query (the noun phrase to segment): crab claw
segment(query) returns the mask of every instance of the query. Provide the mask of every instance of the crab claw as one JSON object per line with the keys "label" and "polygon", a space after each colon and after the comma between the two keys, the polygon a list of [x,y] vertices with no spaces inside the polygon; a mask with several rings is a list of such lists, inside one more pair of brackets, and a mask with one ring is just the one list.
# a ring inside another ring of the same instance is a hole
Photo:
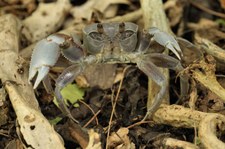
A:
{"label": "crab claw", "polygon": [[51,42],[53,41],[48,39],[44,39],[40,41],[39,41],[35,47],[32,56],[29,70],[29,74],[28,81],[30,82],[36,74],[37,72],[38,74],[35,83],[33,87],[35,89],[40,83],[48,73],[51,66],[54,66],[57,61],[60,54],[60,49],[59,44],[55,43],[57,42]]}
{"label": "crab claw", "polygon": [[148,30],[148,33],[153,36],[153,38],[156,42],[172,51],[178,58],[179,59],[181,59],[182,55],[182,52],[178,43],[175,38],[171,35],[167,33],[162,31],[155,27],[153,27]]}
{"label": "crab claw", "polygon": [[29,77],[28,81],[30,82],[36,74],[37,72],[38,74],[35,83],[33,87],[35,89],[45,77],[48,73],[50,69],[50,67],[54,66],[58,59],[60,55],[60,53],[71,62],[75,62],[79,60],[84,56],[84,52],[81,46],[79,45],[81,44],[77,36],[74,35],[73,37],[63,34],[57,33],[59,34],[53,34],[42,40],[37,43],[34,49],[31,60],[29,71]]}
{"label": "crab claw", "polygon": [[33,87],[35,89],[45,77],[48,73],[50,69],[50,67],[54,66],[57,61],[60,54],[60,45],[62,45],[64,44],[66,40],[66,36],[62,34],[54,34],[47,37],[47,38],[42,40],[37,43],[32,54],[32,56],[30,64],[28,81],[30,82],[36,74],[37,72],[38,74],[35,83]]}

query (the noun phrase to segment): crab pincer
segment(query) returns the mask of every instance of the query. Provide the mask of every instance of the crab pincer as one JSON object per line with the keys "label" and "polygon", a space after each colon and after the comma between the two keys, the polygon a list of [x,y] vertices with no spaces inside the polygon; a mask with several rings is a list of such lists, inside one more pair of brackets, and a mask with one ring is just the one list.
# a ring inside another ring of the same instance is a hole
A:
{"label": "crab pincer", "polygon": [[84,55],[83,52],[76,43],[74,43],[72,38],[69,36],[62,34],[54,34],[49,36],[45,39],[40,40],[36,45],[34,48],[32,55],[31,62],[30,61],[29,76],[28,81],[30,82],[34,77],[37,73],[37,77],[33,87],[35,89],[45,77],[49,72],[50,68],[54,66],[56,63],[60,55],[61,54],[69,60],[72,61],[76,61],[78,60]]}
{"label": "crab pincer", "polygon": [[31,81],[36,74],[38,73],[36,80],[33,87],[35,89],[40,83],[48,73],[50,69],[50,67],[54,66],[57,61],[60,54],[60,49],[57,43],[50,41],[47,39],[43,39],[37,43],[32,54],[32,58],[30,63],[29,74],[29,79],[27,80]]}
{"label": "crab pincer", "polygon": [[179,60],[181,60],[181,58],[183,55],[180,47],[176,39],[171,35],[167,33],[162,31],[155,27],[151,27],[148,31],[149,34],[153,36],[153,38],[157,43],[170,50],[176,55]]}

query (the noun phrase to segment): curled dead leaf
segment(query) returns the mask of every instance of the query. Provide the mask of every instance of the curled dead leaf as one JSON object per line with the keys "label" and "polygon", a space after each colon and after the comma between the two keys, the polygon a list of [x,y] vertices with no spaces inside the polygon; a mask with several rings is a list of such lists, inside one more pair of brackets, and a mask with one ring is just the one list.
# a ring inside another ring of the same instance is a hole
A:
{"label": "curled dead leaf", "polygon": [[109,136],[108,141],[108,147],[110,148],[125,149],[129,148],[130,149],[135,149],[135,144],[132,142],[131,141],[129,137],[128,138],[129,129],[127,128],[121,128],[116,132],[114,132]]}

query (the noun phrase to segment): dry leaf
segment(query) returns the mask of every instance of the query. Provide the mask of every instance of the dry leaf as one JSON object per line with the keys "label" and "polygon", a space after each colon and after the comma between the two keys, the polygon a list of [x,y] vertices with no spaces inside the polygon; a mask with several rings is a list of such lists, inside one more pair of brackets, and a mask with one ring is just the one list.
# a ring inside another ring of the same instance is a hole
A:
{"label": "dry leaf", "polygon": [[193,30],[195,31],[195,38],[199,37],[208,39],[209,40],[214,43],[215,43],[222,39],[225,39],[225,34],[221,31],[219,29],[219,25],[214,21],[208,20],[210,19],[203,19],[205,18],[201,19],[200,20],[198,23],[188,23],[188,27]]}
{"label": "dry leaf", "polygon": [[125,128],[121,128],[116,132],[114,132],[110,135],[112,136],[109,136],[108,142],[108,146],[109,148],[124,149],[135,149],[135,145],[134,143],[130,141],[129,136],[128,138],[129,129]]}
{"label": "dry leaf", "polygon": [[89,137],[89,142],[87,147],[85,148],[88,149],[101,149],[102,147],[101,148],[100,135],[97,133],[93,131],[95,130],[92,129],[88,131]]}
{"label": "dry leaf", "polygon": [[164,5],[164,9],[168,11],[168,16],[170,21],[168,22],[170,22],[170,26],[174,26],[178,24],[181,20],[183,16],[183,12],[185,4],[178,0],[171,0],[167,1]]}
{"label": "dry leaf", "polygon": [[225,0],[220,0],[221,7],[224,9],[225,9]]}
{"label": "dry leaf", "polygon": [[104,15],[108,13],[107,10],[111,11],[112,7],[111,9],[110,6],[118,4],[129,4],[131,3],[127,0],[89,0],[84,4],[80,6],[77,7],[73,7],[70,12],[75,19],[75,22],[80,22],[84,19],[88,21],[90,21],[93,13],[96,11],[98,11]]}
{"label": "dry leaf", "polygon": [[131,3],[127,0],[106,0],[108,1],[104,0],[96,0],[96,2],[93,7],[95,9],[101,12],[102,13],[104,13],[107,8],[111,5],[122,4],[127,4],[127,5]]}
{"label": "dry leaf", "polygon": [[71,6],[68,0],[58,0],[57,2],[51,3],[40,3],[38,7],[34,13],[23,21],[24,27],[22,31],[22,32],[25,36],[30,42],[34,42],[39,40],[43,38],[52,33],[56,32],[56,31],[62,24]]}

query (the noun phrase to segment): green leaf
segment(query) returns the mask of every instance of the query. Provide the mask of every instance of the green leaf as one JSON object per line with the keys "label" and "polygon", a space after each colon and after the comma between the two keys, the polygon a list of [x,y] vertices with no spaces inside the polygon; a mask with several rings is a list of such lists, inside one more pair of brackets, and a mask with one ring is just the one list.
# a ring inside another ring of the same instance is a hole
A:
{"label": "green leaf", "polygon": [[201,143],[201,139],[199,137],[195,137],[195,142],[197,146],[198,144],[198,147]]}
{"label": "green leaf", "polygon": [[225,26],[225,20],[223,19],[218,19],[217,18],[216,23],[220,25]]}
{"label": "green leaf", "polygon": [[51,125],[55,125],[63,119],[59,117],[54,118],[56,119],[49,120],[49,121]]}
{"label": "green leaf", "polygon": [[[67,106],[69,105],[68,102],[68,101],[73,104],[74,107],[78,107],[80,105],[76,104],[78,100],[83,99],[84,94],[84,90],[80,88],[75,84],[68,84],[66,87],[61,90],[61,93]],[[54,96],[54,101],[53,99],[54,104],[58,106],[58,103],[55,97]]]}

